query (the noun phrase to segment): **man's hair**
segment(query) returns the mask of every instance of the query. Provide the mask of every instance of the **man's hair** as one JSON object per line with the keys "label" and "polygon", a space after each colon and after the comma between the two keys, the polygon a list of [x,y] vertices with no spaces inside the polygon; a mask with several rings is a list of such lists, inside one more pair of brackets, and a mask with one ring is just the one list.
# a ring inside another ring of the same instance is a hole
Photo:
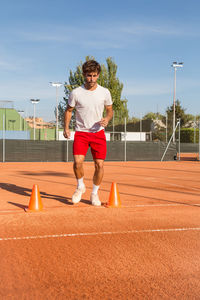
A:
{"label": "man's hair", "polygon": [[97,72],[99,74],[101,71],[101,67],[99,63],[94,60],[89,60],[85,62],[82,66],[83,75],[84,74],[93,72]]}

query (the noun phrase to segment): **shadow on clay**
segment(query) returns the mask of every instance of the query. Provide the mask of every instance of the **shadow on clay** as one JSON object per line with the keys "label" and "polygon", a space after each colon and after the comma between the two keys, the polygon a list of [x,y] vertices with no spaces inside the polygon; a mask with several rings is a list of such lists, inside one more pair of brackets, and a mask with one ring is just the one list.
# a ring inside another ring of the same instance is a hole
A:
{"label": "shadow on clay", "polygon": [[[13,184],[5,183],[0,183],[0,188],[6,190],[10,192],[24,196],[29,197],[31,196],[32,189],[27,188],[19,186]],[[40,191],[40,193],[41,197],[58,201],[67,205],[73,205],[73,204],[70,200],[70,198],[56,195],[50,194]],[[25,209],[27,206],[18,203],[12,202],[7,202],[18,207]]]}

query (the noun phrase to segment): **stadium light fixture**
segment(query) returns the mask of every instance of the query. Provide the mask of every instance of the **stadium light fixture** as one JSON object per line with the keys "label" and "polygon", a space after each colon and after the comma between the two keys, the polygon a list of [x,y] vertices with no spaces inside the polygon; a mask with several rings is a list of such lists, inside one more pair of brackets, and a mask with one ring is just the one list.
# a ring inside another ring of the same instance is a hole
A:
{"label": "stadium light fixture", "polygon": [[35,108],[36,104],[38,104],[40,100],[41,99],[30,99],[31,103],[33,104],[34,112],[34,117],[33,115],[34,121],[34,141],[35,139]]}
{"label": "stadium light fixture", "polygon": [[60,82],[50,82],[51,86],[56,87],[56,140],[58,140],[58,91],[59,87],[60,87],[64,84]]}
{"label": "stadium light fixture", "polygon": [[[178,62],[173,62],[171,66],[174,68],[174,89],[173,104],[173,133],[175,129],[175,113],[176,107],[175,109],[176,103],[176,72],[177,68],[182,68],[183,66],[183,62],[177,63]],[[173,142],[175,142],[175,133],[173,136]]]}

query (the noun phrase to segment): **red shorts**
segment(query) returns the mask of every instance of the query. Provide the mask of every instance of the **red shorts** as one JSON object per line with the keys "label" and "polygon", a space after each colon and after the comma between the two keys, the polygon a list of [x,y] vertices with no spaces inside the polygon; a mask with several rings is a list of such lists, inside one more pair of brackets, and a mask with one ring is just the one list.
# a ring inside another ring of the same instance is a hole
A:
{"label": "red shorts", "polygon": [[88,150],[89,146],[91,147],[91,152],[94,160],[95,159],[100,159],[105,160],[107,147],[106,146],[106,139],[105,135],[104,130],[95,133],[87,132],[83,132],[79,131],[75,132],[73,147],[73,155],[86,155]]}

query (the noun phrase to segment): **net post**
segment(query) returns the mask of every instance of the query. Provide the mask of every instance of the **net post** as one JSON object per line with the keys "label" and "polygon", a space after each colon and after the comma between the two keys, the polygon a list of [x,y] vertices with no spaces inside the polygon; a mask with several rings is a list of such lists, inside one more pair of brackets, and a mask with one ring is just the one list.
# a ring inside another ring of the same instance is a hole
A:
{"label": "net post", "polygon": [[181,119],[180,118],[178,119],[179,125],[179,140],[178,147],[179,155],[179,159],[178,159],[180,162],[180,123]]}
{"label": "net post", "polygon": [[174,137],[178,124],[179,126],[179,121],[178,121],[175,128],[174,129],[174,130],[171,137],[165,150],[161,159],[162,162],[168,149],[172,139]]}

